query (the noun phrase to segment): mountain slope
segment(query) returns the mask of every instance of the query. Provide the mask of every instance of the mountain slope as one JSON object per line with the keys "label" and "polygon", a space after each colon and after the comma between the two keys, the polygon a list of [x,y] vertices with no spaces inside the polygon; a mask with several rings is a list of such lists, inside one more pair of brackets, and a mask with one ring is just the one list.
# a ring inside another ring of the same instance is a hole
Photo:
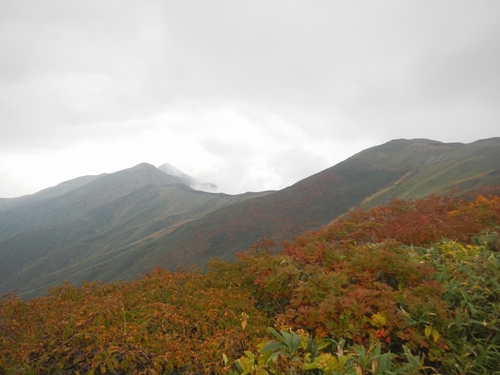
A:
{"label": "mountain slope", "polygon": [[56,197],[89,183],[96,179],[105,175],[104,173],[100,175],[94,175],[84,176],[63,182],[55,186],[44,189],[34,194],[13,198],[0,198],[0,210],[4,210],[41,201],[47,198]]}
{"label": "mountain slope", "polygon": [[455,189],[463,193],[476,191],[489,187],[498,187],[500,179],[500,138],[491,138],[467,144],[454,143],[448,144],[426,140],[395,140],[374,148],[366,150],[354,156],[354,158],[369,159],[373,166],[385,166],[397,168],[405,167],[407,171],[403,178],[383,191],[378,192],[376,196],[370,197],[363,203],[367,207],[386,203],[392,198],[415,199],[421,198],[431,194],[438,194],[448,190]]}
{"label": "mountain slope", "polygon": [[84,280],[103,280],[132,279],[158,266],[173,270],[181,266],[202,265],[212,257],[232,258],[237,251],[243,251],[262,238],[272,238],[278,245],[308,231],[322,227],[352,208],[362,206],[369,207],[384,203],[393,198],[419,198],[434,193],[445,193],[455,188],[468,195],[481,190],[493,191],[500,188],[500,137],[467,144],[449,144],[422,139],[393,141],[365,150],[342,162],[280,191],[246,194],[233,196],[196,191],[150,165],[142,164],[131,169],[104,176],[62,195],[14,209],[2,211],[0,217],[0,233],[5,238],[0,243],[0,294],[16,288],[25,291],[25,297],[35,296],[66,279],[77,284]]}
{"label": "mountain slope", "polygon": [[448,144],[423,139],[409,140],[396,140],[364,151],[334,166],[271,195],[228,206],[183,226],[165,236],[158,238],[153,247],[155,263],[169,269],[188,264],[202,265],[211,257],[230,257],[237,251],[243,251],[260,239],[266,237],[273,239],[278,245],[284,240],[290,240],[300,234],[326,225],[334,218],[355,207],[362,206],[370,207],[395,198],[416,199],[433,193],[439,194],[448,192],[452,189],[459,189],[464,194],[477,192],[489,188],[500,192],[500,137],[467,144]]}
{"label": "mountain slope", "polygon": [[37,228],[41,226],[62,224],[73,220],[92,209],[127,194],[136,189],[149,185],[157,186],[184,183],[181,179],[161,172],[152,165],[144,163],[131,168],[103,176],[61,195],[45,199],[13,209],[4,210],[0,216],[0,240],[5,239],[17,233]]}
{"label": "mountain slope", "polygon": [[[68,266],[72,269],[87,268],[86,263],[101,262],[128,244],[141,240],[157,232],[168,232],[170,228],[203,215],[231,202],[245,199],[259,194],[235,196],[223,194],[212,194],[194,190],[182,184],[156,186],[151,183],[134,190],[128,194],[109,201],[94,208],[74,219],[61,224],[44,226],[13,235],[0,243],[0,292],[5,292],[20,286],[26,291],[45,285],[53,281],[60,282],[57,275]],[[110,264],[106,272],[114,277],[121,278],[124,270]],[[92,279],[93,270],[81,279]],[[102,194],[106,196],[106,190],[101,190]]]}

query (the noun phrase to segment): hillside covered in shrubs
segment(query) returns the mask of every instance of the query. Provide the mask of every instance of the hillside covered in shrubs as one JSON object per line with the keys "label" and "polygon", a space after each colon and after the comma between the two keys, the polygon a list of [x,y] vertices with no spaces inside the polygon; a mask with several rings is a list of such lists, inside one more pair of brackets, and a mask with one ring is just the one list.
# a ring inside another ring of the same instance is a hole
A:
{"label": "hillside covered in shrubs", "polygon": [[204,272],[196,268],[174,272],[157,269],[135,281],[108,283],[86,283],[79,287],[66,283],[51,290],[47,296],[24,301],[14,294],[4,295],[0,301],[0,374],[370,374],[500,374],[500,198],[478,196],[473,200],[433,195],[424,199],[412,201],[399,200],[368,210],[357,210],[335,220],[326,227],[284,244],[282,251],[275,253],[272,241],[263,240],[239,255],[235,263],[212,259]]}

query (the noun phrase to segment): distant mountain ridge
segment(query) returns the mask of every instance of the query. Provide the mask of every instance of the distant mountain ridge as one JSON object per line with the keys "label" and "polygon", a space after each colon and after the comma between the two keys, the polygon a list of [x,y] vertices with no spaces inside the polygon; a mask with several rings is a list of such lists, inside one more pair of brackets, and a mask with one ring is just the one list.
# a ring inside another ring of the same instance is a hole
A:
{"label": "distant mountain ridge", "polygon": [[394,198],[413,199],[457,189],[463,194],[486,192],[500,193],[500,138],[492,138],[467,144],[438,142],[424,139],[396,140],[363,151],[334,166],[300,181],[283,190],[235,195],[217,194],[196,190],[188,186],[193,180],[167,166],[157,168],[145,163],[116,173],[85,177],[61,184],[30,200],[25,197],[22,205],[4,202],[0,209],[0,294],[16,289],[23,292],[25,297],[36,296],[65,279],[77,284],[84,280],[103,280],[132,279],[158,266],[173,270],[181,266],[202,265],[213,256],[231,258],[235,252],[245,250],[261,238],[271,238],[278,244],[310,230],[320,228],[350,209],[362,206],[369,207],[385,203]]}
{"label": "distant mountain ridge", "polygon": [[0,198],[0,211],[6,209],[20,206],[26,204],[33,203],[44,199],[61,195],[67,192],[84,185],[104,175],[103,173],[99,175],[92,175],[79,177],[74,179],[63,182],[55,186],[44,189],[34,194],[30,195],[25,195],[20,197],[12,198]]}
{"label": "distant mountain ridge", "polygon": [[[26,230],[37,228],[41,225],[59,224],[71,221],[90,210],[133,191],[146,185],[152,185],[156,186],[185,183],[180,178],[162,173],[153,166],[143,163],[132,168],[94,178],[81,179],[64,193],[38,200],[31,204],[25,204],[18,208],[4,210],[0,218],[0,240]],[[63,183],[62,186],[70,186]]]}

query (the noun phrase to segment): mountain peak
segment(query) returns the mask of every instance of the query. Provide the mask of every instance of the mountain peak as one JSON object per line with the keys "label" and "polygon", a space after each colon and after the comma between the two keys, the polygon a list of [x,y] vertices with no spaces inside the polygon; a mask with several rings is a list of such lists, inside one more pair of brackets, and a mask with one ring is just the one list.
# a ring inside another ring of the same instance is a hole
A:
{"label": "mountain peak", "polygon": [[190,186],[196,183],[196,181],[190,176],[186,174],[171,164],[169,163],[165,163],[156,168],[158,168],[158,169],[166,174],[180,178],[185,183]]}

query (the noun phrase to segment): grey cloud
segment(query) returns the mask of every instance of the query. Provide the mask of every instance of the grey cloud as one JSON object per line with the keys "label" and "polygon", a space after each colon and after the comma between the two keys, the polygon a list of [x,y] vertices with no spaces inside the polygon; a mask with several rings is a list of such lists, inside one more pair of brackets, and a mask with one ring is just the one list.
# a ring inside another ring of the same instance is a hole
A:
{"label": "grey cloud", "polygon": [[[340,157],[328,155],[331,149],[353,150],[362,145],[373,145],[394,138],[426,137],[446,141],[469,141],[498,135],[500,87],[500,25],[500,2],[441,2],[362,1],[339,2],[265,1],[240,2],[230,1],[204,2],[188,0],[180,2],[148,1],[23,1],[7,0],[0,3],[0,125],[0,158],[15,154],[30,154],[94,142],[119,143],[124,135],[155,133],[160,128],[182,133],[194,143],[185,149],[199,149],[219,160],[227,160],[212,170],[226,179],[226,186],[264,183],[266,179],[283,182],[317,170],[316,165],[326,165]],[[264,134],[262,147],[274,150],[266,153],[256,144],[258,134]],[[253,160],[257,160],[253,177],[251,171],[241,172]],[[151,118],[180,117],[161,124]]]}

